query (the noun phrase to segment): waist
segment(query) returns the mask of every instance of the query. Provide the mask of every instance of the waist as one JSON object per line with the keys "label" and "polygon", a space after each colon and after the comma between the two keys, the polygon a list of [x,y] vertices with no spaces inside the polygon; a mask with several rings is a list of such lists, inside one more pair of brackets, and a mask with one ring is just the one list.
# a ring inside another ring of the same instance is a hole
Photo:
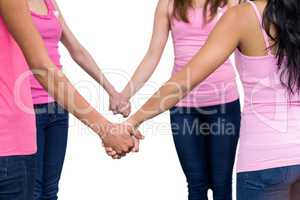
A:
{"label": "waist", "polygon": [[23,112],[15,113],[10,115],[6,114],[0,114],[0,156],[23,155],[28,155],[36,153],[36,134],[35,117],[33,113],[27,113]]}
{"label": "waist", "polygon": [[299,146],[300,144],[300,106],[290,106],[284,113],[280,108],[280,111],[274,112],[255,113],[245,112],[242,113],[240,143],[238,163],[238,172],[249,171],[253,171],[296,164],[300,164],[300,158],[299,160],[300,150]]}
{"label": "waist", "polygon": [[206,83],[204,82],[200,84],[195,88],[183,99],[176,105],[179,107],[199,107],[216,105],[223,104],[234,101],[235,100],[239,98],[239,95],[235,79],[231,80],[233,81],[222,82],[222,81],[218,83]]}
{"label": "waist", "polygon": [[[34,105],[36,104],[40,104],[52,102],[54,101],[53,97],[48,94],[48,90],[47,92],[44,88],[37,80],[34,76],[35,75],[31,75],[30,77],[31,91],[32,101]],[[56,65],[61,71],[62,67],[61,65],[60,65]],[[34,72],[37,73],[39,72]]]}
{"label": "waist", "polygon": [[53,63],[60,69],[62,68],[62,63],[61,65],[60,58],[61,58],[59,53],[57,52],[49,52],[49,56]]}
{"label": "waist", "polygon": [[[232,64],[230,61],[231,60],[228,60],[223,64],[214,72],[201,83],[202,85],[206,83],[208,84],[210,83],[214,84],[215,83],[220,83],[233,82],[231,81],[235,80],[236,76],[233,65]],[[174,74],[182,70],[186,64],[190,61],[190,60],[191,59],[183,61],[183,60],[179,62],[175,60],[175,64],[173,68],[172,74]]]}

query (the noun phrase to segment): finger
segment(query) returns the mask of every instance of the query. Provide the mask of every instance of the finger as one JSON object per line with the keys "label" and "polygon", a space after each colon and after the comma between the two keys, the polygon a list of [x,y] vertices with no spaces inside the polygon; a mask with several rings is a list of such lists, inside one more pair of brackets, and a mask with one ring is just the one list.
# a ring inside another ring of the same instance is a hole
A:
{"label": "finger", "polygon": [[123,105],[119,105],[121,106],[118,106],[118,110],[120,114],[124,117],[128,117],[129,116],[125,114],[127,114],[126,109],[125,107],[125,110]]}
{"label": "finger", "polygon": [[115,109],[115,105],[112,103],[110,103],[109,108],[110,111],[113,111]]}
{"label": "finger", "polygon": [[133,147],[132,152],[139,152],[139,145],[140,143],[138,139],[134,137],[133,136],[134,144],[134,149]]}
{"label": "finger", "polygon": [[121,156],[117,155],[111,157],[114,159],[121,159]]}
{"label": "finger", "polygon": [[119,155],[114,151],[110,151],[112,152],[108,152],[106,153],[110,156],[112,156]]}
{"label": "finger", "polygon": [[110,147],[105,147],[105,150],[108,152],[110,152],[115,151]]}
{"label": "finger", "polygon": [[112,111],[114,115],[117,114],[117,105],[115,104],[111,104],[110,107],[110,111]]}
{"label": "finger", "polygon": [[120,150],[118,150],[116,151],[118,155],[120,155],[124,154],[124,152]]}
{"label": "finger", "polygon": [[145,138],[141,133],[139,130],[133,130],[133,136],[137,139],[139,140],[143,140]]}
{"label": "finger", "polygon": [[123,114],[126,119],[130,114],[131,110],[131,109],[129,106],[128,108],[124,110]]}

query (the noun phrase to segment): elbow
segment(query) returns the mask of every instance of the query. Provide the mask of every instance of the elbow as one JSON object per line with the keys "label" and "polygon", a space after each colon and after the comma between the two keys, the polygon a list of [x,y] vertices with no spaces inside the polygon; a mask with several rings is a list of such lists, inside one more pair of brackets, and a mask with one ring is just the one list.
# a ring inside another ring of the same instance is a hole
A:
{"label": "elbow", "polygon": [[56,73],[57,69],[55,65],[52,63],[50,59],[40,59],[42,60],[37,59],[37,60],[30,62],[29,65],[30,69],[32,73],[36,78],[39,82],[43,82],[50,77],[52,77],[53,73]]}

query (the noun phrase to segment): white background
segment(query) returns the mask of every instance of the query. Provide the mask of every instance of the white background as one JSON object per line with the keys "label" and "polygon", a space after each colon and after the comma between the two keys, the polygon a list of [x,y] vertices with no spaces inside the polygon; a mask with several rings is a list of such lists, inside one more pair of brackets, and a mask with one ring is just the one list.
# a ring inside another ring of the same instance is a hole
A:
{"label": "white background", "polygon": [[[173,143],[169,123],[169,115],[166,113],[144,124],[141,130],[147,138],[142,142],[140,153],[128,156],[120,161],[114,161],[107,157],[102,148],[100,139],[72,116],[67,154],[60,186],[59,200],[122,200],[187,200],[187,190],[185,178],[180,167]],[[128,1],[120,0],[89,0],[81,1],[57,0],[62,12],[71,28],[83,45],[87,48],[97,61],[109,79],[118,90],[122,89],[134,71],[147,50],[152,30],[154,11],[158,0],[132,0]],[[72,61],[65,49],[61,47],[62,60],[64,71],[69,78],[86,98],[103,114],[112,121],[121,122],[123,118],[113,116],[108,110],[108,98],[105,92]],[[170,39],[160,64],[147,86],[142,89],[133,100],[133,110],[137,110],[159,87],[163,83],[169,79],[173,64],[173,53],[172,44]]]}

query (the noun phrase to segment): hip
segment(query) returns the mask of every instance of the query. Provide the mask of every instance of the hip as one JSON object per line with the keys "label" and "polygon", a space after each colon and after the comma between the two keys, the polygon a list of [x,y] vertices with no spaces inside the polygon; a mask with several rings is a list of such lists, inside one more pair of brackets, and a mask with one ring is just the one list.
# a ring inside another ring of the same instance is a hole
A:
{"label": "hip", "polygon": [[37,126],[42,126],[46,124],[53,123],[58,123],[61,125],[65,124],[64,125],[68,126],[69,118],[69,113],[61,106],[58,103],[54,102],[50,102],[52,103],[38,104],[34,105],[34,107],[36,118],[36,122]]}
{"label": "hip", "polygon": [[250,200],[254,199],[259,200],[284,200],[291,199],[290,196],[294,193],[290,191],[295,183],[299,183],[300,179],[300,165],[289,165],[291,166],[280,167],[262,170],[249,172],[238,173],[237,178],[237,192],[238,200]]}

